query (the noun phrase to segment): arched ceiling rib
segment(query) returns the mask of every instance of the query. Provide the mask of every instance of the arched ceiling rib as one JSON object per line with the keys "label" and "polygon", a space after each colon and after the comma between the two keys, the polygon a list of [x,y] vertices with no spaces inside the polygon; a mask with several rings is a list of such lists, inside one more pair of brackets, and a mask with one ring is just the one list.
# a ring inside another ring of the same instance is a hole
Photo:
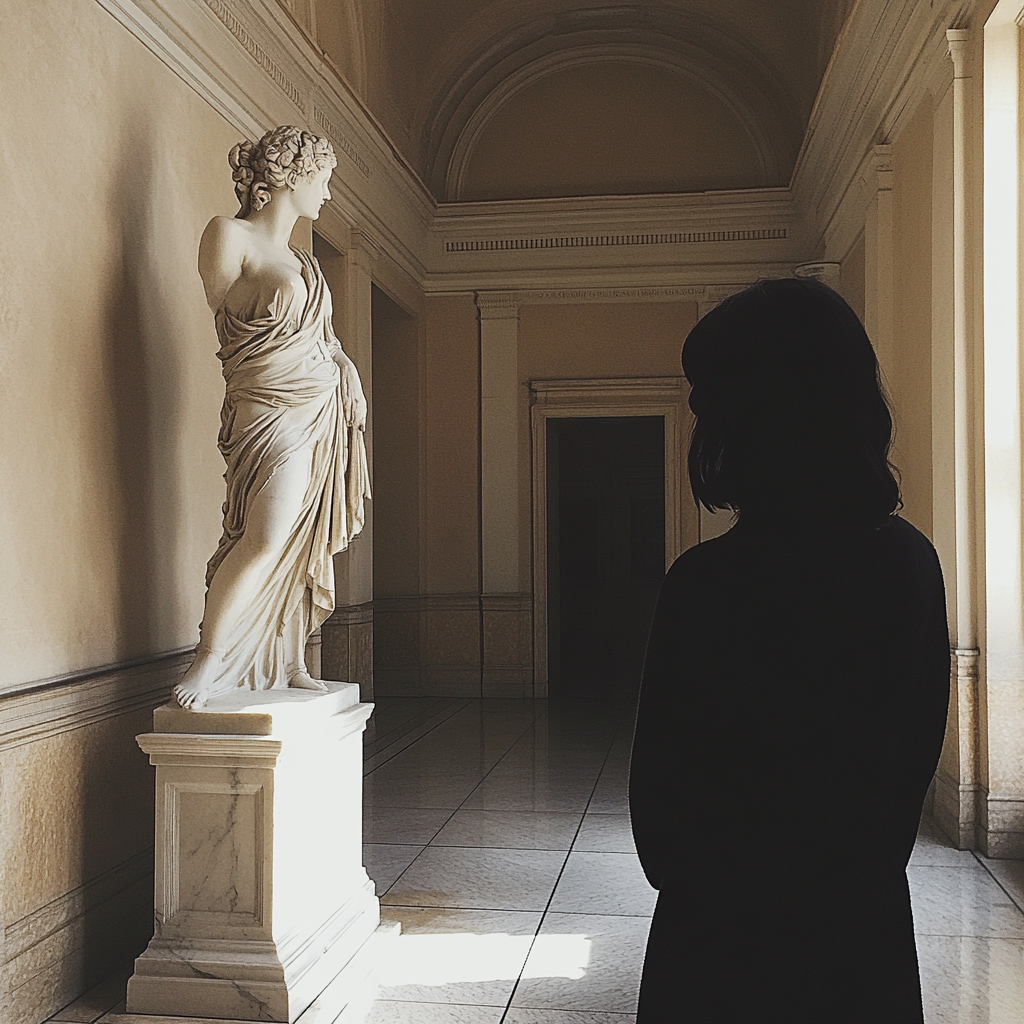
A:
{"label": "arched ceiling rib", "polygon": [[787,82],[754,46],[681,5],[651,7],[594,5],[551,13],[551,4],[515,3],[522,20],[496,34],[486,35],[494,26],[479,18],[467,24],[431,69],[415,121],[420,130],[422,163],[428,185],[437,198],[450,201],[460,198],[460,183],[474,143],[486,121],[525,84],[574,64],[627,57],[659,63],[699,83],[732,110],[748,135],[765,168],[765,184],[785,184],[798,151],[803,131],[802,110]]}

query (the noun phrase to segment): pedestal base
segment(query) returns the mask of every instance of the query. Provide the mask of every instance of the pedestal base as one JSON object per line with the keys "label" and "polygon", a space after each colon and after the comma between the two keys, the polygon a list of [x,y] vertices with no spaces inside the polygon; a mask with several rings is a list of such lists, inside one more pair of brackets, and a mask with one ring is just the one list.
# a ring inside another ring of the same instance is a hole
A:
{"label": "pedestal base", "polygon": [[240,691],[212,700],[199,712],[168,705],[154,712],[154,732],[137,738],[157,769],[155,934],[129,982],[127,1008],[132,1013],[293,1022],[330,986],[336,987],[347,966],[379,924],[379,903],[361,862],[362,733],[373,706],[359,703],[357,684],[331,684],[327,694],[298,690]]}

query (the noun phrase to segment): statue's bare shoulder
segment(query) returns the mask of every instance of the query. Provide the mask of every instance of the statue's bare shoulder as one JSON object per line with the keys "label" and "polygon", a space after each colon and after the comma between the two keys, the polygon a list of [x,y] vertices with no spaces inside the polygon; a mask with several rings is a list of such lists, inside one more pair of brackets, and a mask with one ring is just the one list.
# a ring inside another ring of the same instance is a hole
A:
{"label": "statue's bare shoulder", "polygon": [[248,250],[251,245],[252,228],[246,221],[218,215],[210,221],[203,233],[199,246],[198,268],[203,281],[208,303],[214,312],[219,310],[232,286],[240,277]]}

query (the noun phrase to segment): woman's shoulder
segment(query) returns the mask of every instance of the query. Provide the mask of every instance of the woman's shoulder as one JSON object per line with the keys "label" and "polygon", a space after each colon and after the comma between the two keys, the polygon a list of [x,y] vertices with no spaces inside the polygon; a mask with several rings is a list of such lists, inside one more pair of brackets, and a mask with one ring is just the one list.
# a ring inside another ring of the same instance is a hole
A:
{"label": "woman's shoulder", "polygon": [[697,543],[683,551],[674,561],[666,574],[663,588],[670,589],[700,584],[702,580],[713,578],[719,575],[724,564],[731,561],[735,545],[728,532],[718,537]]}
{"label": "woman's shoulder", "polygon": [[938,555],[931,541],[915,526],[898,515],[892,515],[875,532],[883,561],[895,572],[913,572],[918,574],[935,576],[940,582],[942,577]]}

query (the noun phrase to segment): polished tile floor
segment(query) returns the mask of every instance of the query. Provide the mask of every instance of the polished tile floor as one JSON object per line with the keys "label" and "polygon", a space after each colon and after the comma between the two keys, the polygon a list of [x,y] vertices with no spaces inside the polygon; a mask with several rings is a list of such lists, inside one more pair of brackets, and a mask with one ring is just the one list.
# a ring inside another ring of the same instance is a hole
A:
{"label": "polished tile floor", "polygon": [[[376,883],[385,919],[402,924],[378,973],[374,1000],[342,1018],[346,1024],[631,1024],[654,894],[645,882],[632,846],[625,793],[633,710],[627,701],[563,702],[426,698],[382,698],[367,733],[365,789],[365,863]],[[926,820],[909,867],[928,1024],[1022,1024],[1024,1020],[1024,863],[989,861],[954,849]],[[156,1019],[124,1014],[125,970],[51,1019],[76,1024],[151,1024]]]}

